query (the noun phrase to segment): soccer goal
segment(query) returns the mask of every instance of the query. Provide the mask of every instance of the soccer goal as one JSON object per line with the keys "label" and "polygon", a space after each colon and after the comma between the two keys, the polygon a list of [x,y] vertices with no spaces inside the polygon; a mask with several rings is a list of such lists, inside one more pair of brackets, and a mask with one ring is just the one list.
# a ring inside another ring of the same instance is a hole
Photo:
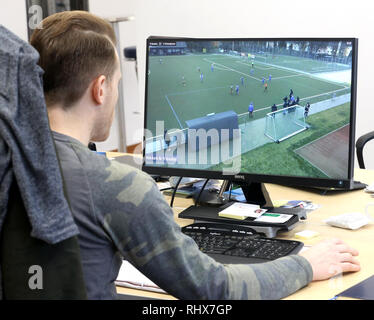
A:
{"label": "soccer goal", "polygon": [[274,141],[278,143],[287,139],[295,135],[308,129],[309,127],[305,121],[304,112],[304,108],[298,105],[289,107],[273,112],[267,114],[266,119],[265,135]]}

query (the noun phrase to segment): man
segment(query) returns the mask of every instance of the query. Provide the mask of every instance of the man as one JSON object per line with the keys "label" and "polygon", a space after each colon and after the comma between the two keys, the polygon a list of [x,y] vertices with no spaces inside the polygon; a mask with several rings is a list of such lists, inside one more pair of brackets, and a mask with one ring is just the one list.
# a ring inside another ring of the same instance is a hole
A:
{"label": "man", "polygon": [[305,107],[304,113],[304,117],[307,118],[309,113],[310,108],[310,104],[308,101]]}
{"label": "man", "polygon": [[118,96],[118,84],[121,77],[119,58],[116,52],[114,32],[108,23],[88,13],[78,11],[58,13],[43,20],[43,28],[35,30],[30,43],[40,52],[40,64],[44,71],[44,88],[50,122],[72,212],[80,231],[79,239],[84,275],[89,299],[116,299],[115,283],[123,258],[127,260],[146,276],[169,293],[181,299],[278,299],[288,295],[305,286],[311,281],[326,279],[336,274],[336,269],[342,272],[359,270],[359,264],[355,257],[359,253],[337,239],[324,242],[306,251],[301,255],[294,255],[261,265],[222,265],[200,252],[194,241],[180,232],[180,228],[174,221],[173,212],[159,191],[154,181],[146,174],[123,164],[111,162],[107,158],[90,151],[87,146],[90,141],[100,142],[108,138]]}
{"label": "man", "polygon": [[274,119],[275,117],[275,113],[273,113],[277,111],[277,107],[276,104],[273,104],[271,108],[272,116]]}
{"label": "man", "polygon": [[236,95],[239,95],[239,85],[236,85],[235,89]]}
{"label": "man", "polygon": [[248,108],[249,118],[253,117],[253,115],[254,107],[253,102],[251,102]]}

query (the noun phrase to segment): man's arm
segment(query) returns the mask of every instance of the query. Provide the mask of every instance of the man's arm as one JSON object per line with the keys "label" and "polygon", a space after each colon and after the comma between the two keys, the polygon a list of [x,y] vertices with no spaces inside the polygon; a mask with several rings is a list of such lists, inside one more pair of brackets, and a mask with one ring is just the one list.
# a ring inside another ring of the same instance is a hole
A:
{"label": "man's arm", "polygon": [[289,295],[309,283],[312,278],[312,270],[310,265],[304,257],[296,256],[288,257],[264,264],[258,265],[222,265],[200,251],[194,241],[182,233],[179,226],[175,223],[172,210],[166,202],[151,178],[143,173],[114,162],[107,169],[108,175],[103,182],[93,184],[94,193],[99,196],[95,200],[95,210],[104,227],[123,256],[146,276],[170,294],[182,299],[278,299]]}

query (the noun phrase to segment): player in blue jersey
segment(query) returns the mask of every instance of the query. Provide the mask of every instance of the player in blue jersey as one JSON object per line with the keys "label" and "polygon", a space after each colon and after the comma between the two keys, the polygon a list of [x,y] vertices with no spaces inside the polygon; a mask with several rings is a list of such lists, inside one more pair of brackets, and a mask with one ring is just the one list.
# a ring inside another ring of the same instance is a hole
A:
{"label": "player in blue jersey", "polygon": [[240,78],[242,86],[244,86],[244,77],[242,77]]}
{"label": "player in blue jersey", "polygon": [[290,106],[292,106],[296,104],[295,97],[292,95],[291,94],[290,101]]}
{"label": "player in blue jersey", "polygon": [[265,84],[265,79],[266,78],[262,77],[262,86],[266,85]]}
{"label": "player in blue jersey", "polygon": [[239,85],[236,85],[235,91],[237,96],[238,94],[239,96]]}
{"label": "player in blue jersey", "polygon": [[203,73],[200,74],[200,79],[201,83],[203,83],[204,77]]}
{"label": "player in blue jersey", "polygon": [[251,102],[248,108],[249,118],[253,118],[254,107],[253,102]]}
{"label": "player in blue jersey", "polygon": [[214,64],[211,64],[211,70],[213,73],[214,69]]}
{"label": "player in blue jersey", "polygon": [[270,73],[268,82],[270,83],[272,79],[272,75]]}

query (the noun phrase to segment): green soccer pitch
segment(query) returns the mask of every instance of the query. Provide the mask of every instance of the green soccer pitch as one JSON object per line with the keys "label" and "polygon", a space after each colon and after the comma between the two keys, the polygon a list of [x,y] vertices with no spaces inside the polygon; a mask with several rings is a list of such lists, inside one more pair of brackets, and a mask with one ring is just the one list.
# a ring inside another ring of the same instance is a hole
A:
{"label": "green soccer pitch", "polygon": [[[165,123],[165,129],[186,129],[186,121],[211,114],[232,110],[239,114],[239,124],[242,136],[241,172],[275,175],[298,176],[306,176],[320,178],[328,177],[322,170],[300,156],[294,151],[350,124],[350,106],[346,97],[350,92],[350,83],[333,82],[315,75],[323,71],[332,72],[349,70],[348,66],[294,57],[278,56],[256,57],[252,69],[252,59],[237,56],[205,54],[195,55],[150,57],[148,76],[148,91],[147,128],[156,134],[155,122],[162,119]],[[317,113],[308,115],[307,122],[309,129],[277,144],[265,138],[265,116],[271,111],[271,105],[276,104],[279,109],[283,108],[283,98],[290,95],[290,88],[300,99],[299,105],[304,106],[308,101],[312,105],[311,110]],[[223,164],[216,164],[204,169],[219,171],[228,167]],[[254,116],[249,118],[248,106],[252,101],[254,105]],[[268,89],[263,88],[262,77],[268,82]],[[257,139],[261,139],[252,149],[251,144]],[[239,95],[235,93],[235,86],[239,84]],[[200,77],[201,71],[204,77],[202,82]],[[240,81],[244,77],[244,86]],[[273,78],[269,82],[269,74]],[[232,85],[234,89],[232,93],[230,89]]]}
{"label": "green soccer pitch", "polygon": [[[201,54],[199,55],[190,55],[154,57],[150,57],[148,75],[147,122],[147,128],[155,134],[155,120],[165,120],[165,130],[186,128],[186,121],[205,116],[209,114],[233,110],[239,115],[239,123],[246,122],[265,117],[267,113],[271,112],[271,105],[275,104],[281,109],[283,104],[282,98],[289,95],[292,88],[295,97],[300,97],[300,105],[304,105],[308,102],[312,103],[350,92],[350,84],[336,83],[315,77],[309,72],[326,70],[330,70],[330,64],[312,60],[292,57],[269,56],[266,60],[259,56],[255,59],[253,72],[250,59],[237,56]],[[254,105],[254,117],[249,119],[248,114],[248,107],[251,101]],[[269,83],[266,92],[262,83],[262,77]],[[239,95],[235,95],[235,85],[239,85]],[[205,77],[201,81],[198,67]],[[230,91],[230,86],[234,86],[233,95]],[[244,87],[241,82],[241,77],[244,77]],[[268,82],[270,74],[272,78],[271,82]],[[213,73],[211,69],[212,63],[214,67]]]}

